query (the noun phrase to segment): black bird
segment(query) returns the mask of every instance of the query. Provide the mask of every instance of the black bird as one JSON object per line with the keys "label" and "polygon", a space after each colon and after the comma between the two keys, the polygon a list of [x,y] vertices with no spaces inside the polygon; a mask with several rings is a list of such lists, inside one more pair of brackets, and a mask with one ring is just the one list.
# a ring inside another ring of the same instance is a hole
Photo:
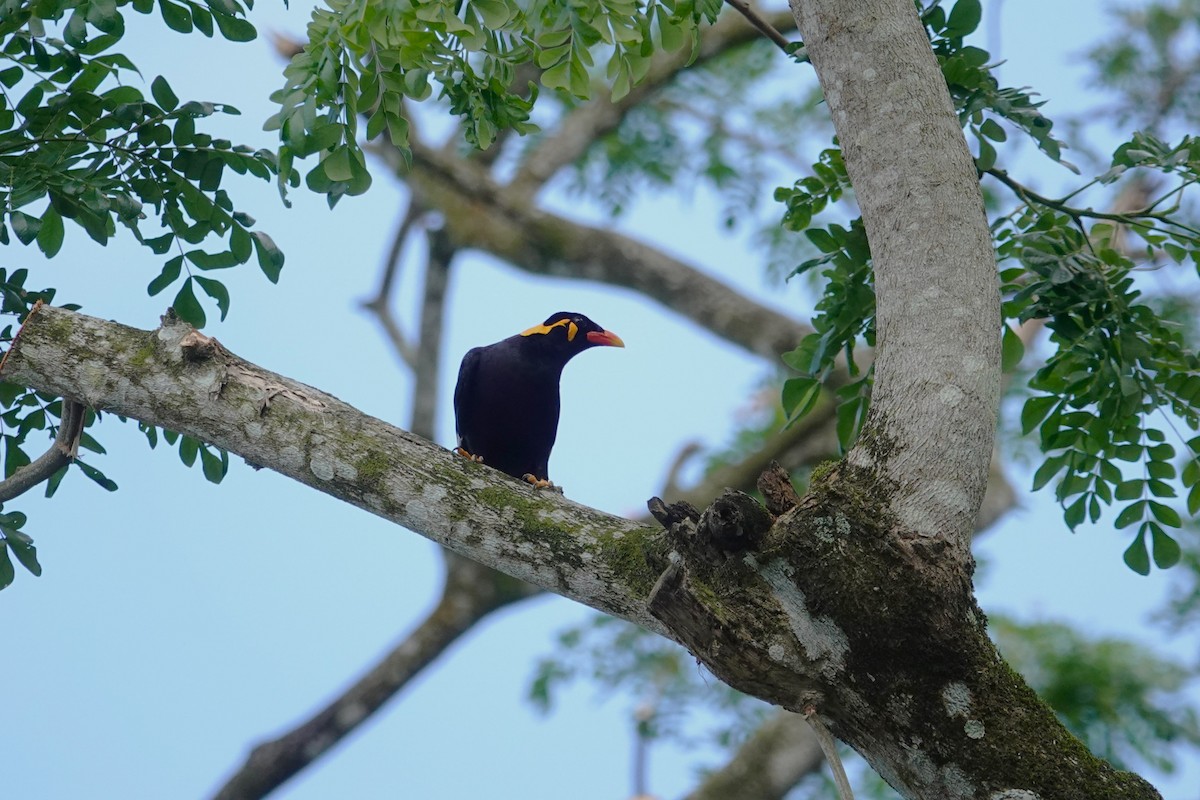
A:
{"label": "black bird", "polygon": [[564,366],[574,355],[594,346],[625,347],[621,339],[580,313],[557,312],[542,323],[492,345],[470,349],[462,360],[454,398],[459,454],[485,464],[541,488],[550,486],[547,461],[556,438],[560,409],[559,379]]}

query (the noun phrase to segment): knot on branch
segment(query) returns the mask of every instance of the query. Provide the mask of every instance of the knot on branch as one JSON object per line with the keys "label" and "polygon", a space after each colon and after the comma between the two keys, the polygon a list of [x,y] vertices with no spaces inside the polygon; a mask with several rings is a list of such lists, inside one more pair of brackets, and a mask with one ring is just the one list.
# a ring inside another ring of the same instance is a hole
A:
{"label": "knot on branch", "polygon": [[773,517],[757,500],[743,492],[727,489],[702,513],[697,529],[697,536],[700,546],[730,554],[756,549],[773,523]]}
{"label": "knot on branch", "polygon": [[182,355],[185,361],[196,363],[211,359],[221,351],[221,345],[215,338],[206,336],[196,330],[190,330],[180,341],[180,347]]}
{"label": "knot on branch", "polygon": [[[800,699],[816,697],[814,685],[803,666],[807,659],[791,628],[787,613],[777,597],[777,588],[762,580],[755,554],[776,518],[749,494],[727,489],[702,513],[687,503],[666,504],[657,496],[647,503],[652,515],[667,529],[671,552],[667,568],[660,575],[648,598],[648,611],[717,676],[738,689],[795,709]],[[734,595],[737,602],[725,602]]]}
{"label": "knot on branch", "polygon": [[674,547],[682,552],[712,563],[721,563],[731,555],[755,549],[773,523],[773,516],[752,497],[742,492],[727,489],[702,513],[686,502],[667,504],[656,496],[648,502],[649,511],[668,531]]}
{"label": "knot on branch", "polygon": [[767,510],[775,516],[780,516],[798,505],[801,500],[792,483],[790,474],[776,461],[772,461],[768,467],[759,477],[756,484],[759,492],[763,495]]}

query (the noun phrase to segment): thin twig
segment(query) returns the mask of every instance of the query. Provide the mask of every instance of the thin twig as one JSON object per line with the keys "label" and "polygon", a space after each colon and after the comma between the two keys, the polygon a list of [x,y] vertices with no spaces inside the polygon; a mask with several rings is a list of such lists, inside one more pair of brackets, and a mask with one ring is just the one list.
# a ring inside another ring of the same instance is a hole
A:
{"label": "thin twig", "polygon": [[86,416],[86,406],[75,400],[63,397],[61,419],[55,440],[44,454],[29,464],[19,469],[10,477],[0,482],[0,503],[6,502],[22,494],[50,478],[58,471],[72,462],[77,455],[79,440]]}
{"label": "thin twig", "polygon": [[455,251],[445,233],[440,228],[427,231],[428,250],[415,363],[411,366],[414,374],[413,407],[411,422],[411,431],[433,441],[436,436],[436,412],[439,405],[437,388],[443,329],[443,315],[448,287],[450,267]]}
{"label": "thin twig", "polygon": [[854,796],[844,769],[843,763],[837,751],[836,742],[826,726],[819,718],[814,707],[809,706],[805,708],[804,715],[815,734],[827,761],[830,766],[841,800],[853,800]]}
{"label": "thin twig", "polygon": [[1026,203],[1034,203],[1058,210],[1069,216],[1078,223],[1081,218],[1102,219],[1131,225],[1141,220],[1151,220],[1187,231],[1200,236],[1200,229],[1194,229],[1168,217],[1162,213],[1151,211],[1153,207],[1125,212],[1103,212],[1088,208],[1080,208],[1067,205],[1064,200],[1057,200],[1040,194],[1010,177],[1006,171],[994,167],[984,171],[1007,186]]}
{"label": "thin twig", "polygon": [[417,363],[417,351],[407,339],[392,315],[389,304],[390,296],[399,268],[404,245],[414,224],[427,209],[411,199],[394,235],[386,258],[380,284],[375,296],[362,302],[361,306],[375,315],[401,361],[410,368],[415,368]]}
{"label": "thin twig", "polygon": [[771,41],[780,47],[784,53],[790,55],[795,43],[790,41],[778,30],[768,22],[745,0],[725,0],[726,4],[733,8],[750,22],[755,28],[761,32]]}

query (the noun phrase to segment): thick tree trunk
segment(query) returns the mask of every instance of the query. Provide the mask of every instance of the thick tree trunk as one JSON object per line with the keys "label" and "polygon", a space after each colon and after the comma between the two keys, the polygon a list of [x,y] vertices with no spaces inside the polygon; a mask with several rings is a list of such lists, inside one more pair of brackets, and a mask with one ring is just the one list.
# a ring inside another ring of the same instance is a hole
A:
{"label": "thick tree trunk", "polygon": [[[30,316],[0,369],[1,378],[201,438],[414,530],[477,561],[681,641],[725,682],[792,711],[814,711],[908,798],[993,800],[1158,798],[1151,786],[1092,757],[998,656],[984,633],[984,619],[971,598],[969,578],[935,541],[907,533],[887,504],[895,489],[865,468],[842,465],[817,475],[804,502],[776,518],[748,512],[749,535],[730,536],[725,508],[716,504],[707,513],[717,524],[697,524],[685,518],[665,533],[543,493],[358,412],[327,394],[248,364],[218,343],[171,318],[157,331],[141,331],[61,309],[41,307]],[[748,548],[731,553],[721,541]]]}

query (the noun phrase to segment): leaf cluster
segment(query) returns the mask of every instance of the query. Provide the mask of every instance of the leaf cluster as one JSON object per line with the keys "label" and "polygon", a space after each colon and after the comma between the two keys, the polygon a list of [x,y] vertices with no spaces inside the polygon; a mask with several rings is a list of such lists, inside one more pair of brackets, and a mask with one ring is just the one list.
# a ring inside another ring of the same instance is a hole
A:
{"label": "leaf cluster", "polygon": [[[271,282],[278,280],[284,257],[267,234],[253,228],[255,220],[237,208],[222,185],[228,172],[270,181],[277,173],[275,155],[199,131],[198,123],[217,114],[239,113],[224,103],[181,101],[164,76],[150,81],[149,96],[126,80],[141,77],[134,63],[115,49],[124,35],[126,7],[144,15],[158,11],[168,28],[245,43],[257,35],[240,0],[0,0],[0,244],[36,245],[48,259],[59,254],[69,231],[82,231],[95,242],[105,246],[123,227],[156,256],[174,253],[146,289],[153,296],[178,283],[173,305],[179,316],[199,328],[207,321],[196,287],[214,301],[223,319],[229,309],[230,293],[219,279],[192,273],[224,269],[254,260]],[[53,440],[61,426],[62,401],[9,384],[0,384],[0,459],[6,479],[40,455],[33,442],[41,431]],[[13,581],[11,554],[35,576],[41,571],[23,512],[0,513],[0,589]],[[1,312],[22,322],[36,301],[52,302],[55,289],[27,289],[28,270],[0,268]],[[228,455],[193,438],[163,431],[187,466],[199,459],[207,479],[218,482],[228,469]],[[53,495],[72,466],[106,490],[116,490],[116,483],[81,456],[48,479],[45,494]],[[90,431],[101,415],[88,410],[78,442],[79,450],[102,455],[105,450]],[[12,342],[15,328],[11,323],[0,332],[0,341]],[[153,447],[160,432],[141,425]],[[214,240],[223,241],[215,251],[202,246]]]}
{"label": "leaf cluster", "polygon": [[[178,281],[184,261],[202,271],[244,264],[253,257],[270,280],[277,280],[284,258],[267,234],[252,229],[255,220],[237,209],[221,184],[227,171],[270,181],[277,171],[274,154],[199,132],[197,122],[215,114],[238,114],[237,109],[221,103],[181,101],[163,76],[153,79],[150,97],[124,79],[140,74],[128,58],[113,49],[124,33],[123,6],[148,14],[156,8],[153,1],[44,0],[36,3],[2,0],[0,34],[0,244],[35,244],[49,258],[60,252],[68,228],[80,229],[101,246],[107,244],[121,225],[157,256],[176,251],[149,288],[152,296]],[[184,3],[162,0],[156,5],[169,28],[213,35],[215,27],[227,40],[248,41],[256,35],[238,0]],[[191,287],[198,284],[217,304],[223,318],[228,309],[228,291],[214,278],[193,281],[189,275],[175,298],[181,316],[199,327],[206,321]],[[226,239],[225,248],[211,253],[198,246],[211,239]]]}
{"label": "leaf cluster", "polygon": [[1181,219],[1177,209],[1154,210],[1200,178],[1200,143],[1189,137],[1172,147],[1148,134],[1138,134],[1115,151],[1111,169],[1097,180],[1109,183],[1133,167],[1175,176],[1181,182],[1146,209],[1124,214],[1097,214],[1026,194],[1026,204],[994,224],[1007,317],[1022,321],[1044,319],[1054,351],[1028,384],[1038,395],[1026,400],[1020,419],[1023,433],[1037,432],[1045,459],[1033,477],[1036,490],[1056,479],[1055,492],[1072,530],[1085,520],[1099,521],[1103,505],[1117,505],[1116,528],[1137,527],[1125,556],[1126,563],[1138,573],[1149,573],[1151,560],[1162,569],[1178,562],[1181,548],[1167,530],[1181,526],[1180,512],[1167,501],[1184,489],[1188,514],[1200,513],[1200,436],[1174,437],[1184,445],[1182,455],[1167,438],[1179,425],[1195,433],[1200,427],[1200,359],[1182,329],[1149,305],[1137,280],[1134,239],[1142,242],[1141,255],[1151,261],[1200,264],[1200,232]]}
{"label": "leaf cluster", "polygon": [[[1062,157],[1063,145],[1051,135],[1052,125],[1026,90],[1000,88],[990,70],[986,51],[962,43],[980,22],[979,0],[958,0],[949,12],[935,2],[922,15],[964,127],[978,141],[978,170],[996,176],[1018,195],[1019,206],[992,224],[1004,293],[1004,317],[1015,322],[1046,321],[1054,351],[1028,384],[1037,395],[1026,402],[1020,421],[1025,434],[1037,431],[1044,459],[1034,478],[1035,490],[1054,482],[1069,527],[1100,519],[1105,505],[1117,505],[1116,527],[1137,527],[1124,559],[1133,570],[1147,574],[1151,561],[1164,568],[1180,560],[1180,547],[1167,530],[1181,525],[1181,514],[1169,501],[1183,490],[1189,515],[1200,513],[1200,437],[1177,436],[1182,453],[1166,437],[1174,425],[1196,432],[1200,421],[1200,362],[1186,327],[1175,324],[1143,296],[1133,240],[1140,242],[1143,263],[1200,265],[1200,230],[1187,220],[1181,200],[1185,190],[1200,179],[1200,143],[1188,136],[1173,146],[1147,133],[1138,133],[1116,150],[1108,170],[1061,200],[1041,197],[995,168],[998,144],[1007,141],[1006,125],[1030,136],[1046,156],[1073,169]],[[875,310],[870,255],[860,221],[814,227],[811,223],[849,188],[837,149],[824,151],[811,174],[775,195],[785,205],[784,226],[803,231],[819,255],[800,264],[793,275],[819,269],[825,282],[814,323],[816,330],[783,360],[800,375],[783,384],[783,407],[791,420],[812,410],[838,357],[843,355],[855,376],[854,349],[859,340],[872,344]],[[1090,186],[1113,184],[1130,170],[1151,171],[1175,181],[1144,209],[1112,214],[1069,206],[1069,200]],[[869,367],[862,378],[838,389],[839,440],[845,449],[865,420],[871,376]],[[1025,354],[1021,340],[1007,323],[1002,332],[1003,369],[1010,372]]]}
{"label": "leaf cluster", "polygon": [[292,177],[295,159],[317,154],[319,161],[306,175],[306,184],[335,203],[341,196],[365,193],[370,184],[358,138],[360,115],[366,118],[366,138],[372,140],[386,132],[392,144],[404,151],[408,142],[410,115],[405,105],[430,98],[434,84],[462,123],[466,141],[481,149],[489,148],[501,131],[531,132],[537,129],[529,117],[538,94],[536,86],[517,82],[517,67],[532,63],[539,72],[541,85],[578,100],[589,96],[601,64],[617,99],[644,77],[656,48],[677,49],[690,39],[695,46],[699,19],[714,19],[722,4],[717,0],[604,0],[593,3],[519,2],[512,0],[428,1],[385,5],[362,0],[332,0],[327,8],[314,10],[305,47],[285,69],[285,86],[272,96],[281,108],[267,126],[280,132],[280,177]]}
{"label": "leaf cluster", "polygon": [[[529,688],[529,698],[543,713],[552,710],[556,694],[573,681],[583,678],[595,683],[605,694],[625,693],[636,700],[639,735],[646,739],[675,741],[692,747],[704,740],[723,748],[737,744],[762,723],[771,709],[768,704],[732,689],[706,675],[685,649],[637,626],[603,614],[593,614],[585,623],[565,629],[557,635],[555,652],[539,661]],[[710,726],[703,735],[695,733],[704,725]]]}

